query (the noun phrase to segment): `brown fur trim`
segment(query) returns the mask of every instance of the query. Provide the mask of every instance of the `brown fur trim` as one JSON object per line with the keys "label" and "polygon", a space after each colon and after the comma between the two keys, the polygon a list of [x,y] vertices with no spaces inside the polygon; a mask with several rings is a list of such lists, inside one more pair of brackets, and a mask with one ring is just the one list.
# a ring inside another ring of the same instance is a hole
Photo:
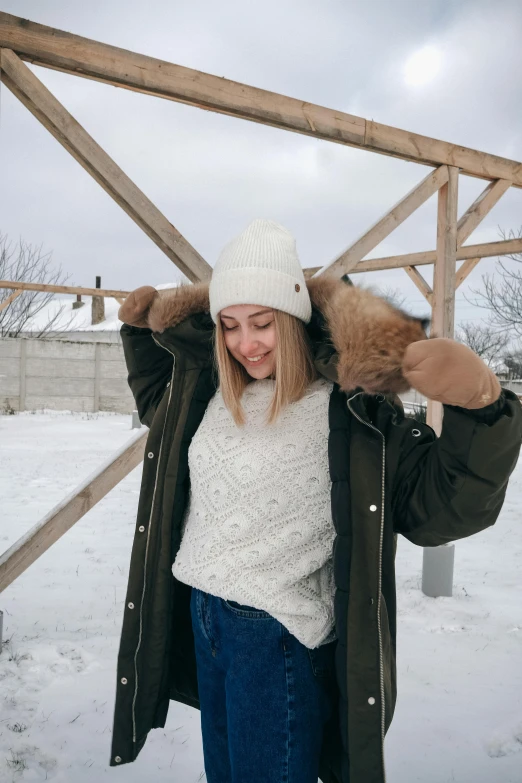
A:
{"label": "brown fur trim", "polygon": [[169,327],[176,325],[194,313],[209,312],[209,283],[203,282],[194,284],[183,283],[175,288],[160,290],[159,295],[153,302],[148,315],[148,324],[152,331],[160,333]]}
{"label": "brown fur trim", "polygon": [[[402,374],[402,362],[406,348],[412,342],[426,339],[422,320],[411,316],[391,304],[387,300],[359,287],[351,286],[340,280],[327,276],[309,279],[306,283],[313,306],[323,314],[338,356],[337,373],[341,390],[348,391],[358,387],[369,393],[386,392],[405,392],[410,386]],[[192,314],[209,311],[209,282],[193,284],[182,284],[176,288],[161,290],[153,302],[148,317],[148,324],[153,331],[160,332],[179,323]]]}
{"label": "brown fur trim", "polygon": [[328,325],[332,341],[338,354],[337,374],[340,387],[345,392],[360,386],[365,392],[403,392],[411,387],[402,374],[402,361],[406,349],[409,344],[426,338],[421,319],[414,318],[391,304],[385,299],[364,289],[326,278],[314,278],[308,282],[312,303],[322,311]]}

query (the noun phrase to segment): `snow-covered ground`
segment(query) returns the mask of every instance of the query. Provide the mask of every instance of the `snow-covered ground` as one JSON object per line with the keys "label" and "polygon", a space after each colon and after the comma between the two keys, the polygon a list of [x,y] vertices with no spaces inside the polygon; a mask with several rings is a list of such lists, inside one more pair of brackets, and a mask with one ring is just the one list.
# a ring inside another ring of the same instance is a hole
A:
{"label": "snow-covered ground", "polygon": [[[152,731],[137,761],[119,768],[108,767],[115,689],[116,660],[141,471],[140,466],[0,595],[0,607],[4,612],[4,645],[0,658],[0,783],[47,780],[63,783],[141,783],[147,779],[159,783],[194,783],[205,779],[198,711],[171,701],[166,728]],[[397,557],[398,603],[398,705],[386,742],[388,783],[522,783],[522,467],[521,463],[512,479],[502,514],[495,527],[456,544],[454,597],[429,599],[420,590],[422,550],[400,538]],[[0,552],[8,547],[131,436],[129,415],[48,413],[0,416]]]}

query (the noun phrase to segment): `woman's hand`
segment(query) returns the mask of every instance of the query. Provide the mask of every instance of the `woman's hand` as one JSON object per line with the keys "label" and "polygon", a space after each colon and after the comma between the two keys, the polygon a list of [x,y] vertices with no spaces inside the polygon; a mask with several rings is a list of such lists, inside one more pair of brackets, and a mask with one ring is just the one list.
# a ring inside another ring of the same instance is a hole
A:
{"label": "woman's hand", "polygon": [[494,403],[501,395],[501,387],[495,375],[470,348],[449,338],[432,338],[412,343],[407,347],[402,364],[403,374],[412,387],[428,398],[446,404],[471,409],[478,409]]}
{"label": "woman's hand", "polygon": [[131,292],[119,309],[118,314],[119,320],[131,326],[144,327],[148,327],[148,322],[147,318],[150,307],[154,298],[158,295],[158,291],[154,288],[150,286],[142,286]]}

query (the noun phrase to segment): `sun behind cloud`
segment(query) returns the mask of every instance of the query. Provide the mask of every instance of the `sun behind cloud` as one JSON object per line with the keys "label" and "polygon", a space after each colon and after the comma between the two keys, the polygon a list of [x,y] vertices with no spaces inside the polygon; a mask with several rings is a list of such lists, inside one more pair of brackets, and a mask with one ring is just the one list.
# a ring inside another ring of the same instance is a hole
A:
{"label": "sun behind cloud", "polygon": [[440,71],[442,62],[442,53],[437,47],[429,45],[422,48],[411,55],[405,64],[403,70],[404,78],[407,85],[414,86],[423,85],[433,80]]}

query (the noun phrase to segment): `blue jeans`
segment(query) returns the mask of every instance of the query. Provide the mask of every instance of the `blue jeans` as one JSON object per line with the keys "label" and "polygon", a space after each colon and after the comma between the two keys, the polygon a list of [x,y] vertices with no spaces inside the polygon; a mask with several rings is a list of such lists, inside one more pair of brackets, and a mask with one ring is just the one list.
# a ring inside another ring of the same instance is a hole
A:
{"label": "blue jeans", "polygon": [[335,649],[337,640],[313,649],[307,648],[269,613],[214,596],[193,587],[190,607],[194,634],[204,759],[207,783],[317,783],[324,725],[336,709],[338,696],[335,675]]}

